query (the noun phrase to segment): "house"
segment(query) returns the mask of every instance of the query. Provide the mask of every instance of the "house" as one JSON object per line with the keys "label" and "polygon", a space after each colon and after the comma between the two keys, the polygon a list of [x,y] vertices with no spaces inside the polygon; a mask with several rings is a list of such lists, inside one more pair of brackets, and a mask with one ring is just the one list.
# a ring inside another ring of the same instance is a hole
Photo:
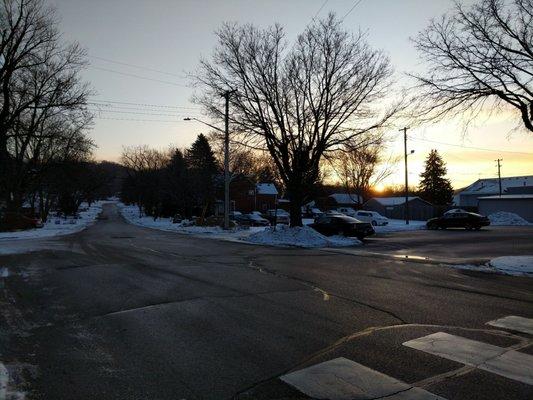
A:
{"label": "house", "polygon": [[[480,179],[459,192],[454,197],[454,202],[457,207],[478,207],[478,199],[481,197],[499,195],[499,178],[490,178],[488,179]],[[533,194],[533,176],[517,176],[515,177],[509,177],[501,178],[502,194]]]}
{"label": "house", "polygon": [[273,183],[258,183],[255,187],[255,199],[254,210],[264,212],[270,209],[274,209],[276,206],[276,202],[278,195],[278,191],[276,187]]}
{"label": "house", "polygon": [[350,208],[358,209],[363,200],[361,196],[351,193],[333,193],[328,196],[325,200],[325,208],[330,209],[335,209],[341,207],[352,207]]}
{"label": "house", "polygon": [[[405,197],[374,197],[366,202],[363,207],[365,210],[377,212],[388,218],[395,219],[401,219],[405,218]],[[408,197],[409,217],[413,220],[426,220],[433,217],[435,212],[434,206],[430,203],[418,197],[411,196],[413,197]]]}
{"label": "house", "polygon": [[[273,183],[256,183],[249,177],[245,175],[238,175],[233,177],[230,184],[230,210],[246,213],[254,211],[265,211],[269,209],[275,208],[276,201],[278,194],[277,189]],[[218,200],[216,210],[218,214],[223,213],[223,201]],[[219,196],[223,196],[222,192]]]}
{"label": "house", "polygon": [[487,196],[478,198],[478,209],[481,214],[485,215],[489,215],[493,213],[502,211],[516,214],[528,221],[533,223],[533,194],[507,194],[500,197],[499,195],[493,196]]}

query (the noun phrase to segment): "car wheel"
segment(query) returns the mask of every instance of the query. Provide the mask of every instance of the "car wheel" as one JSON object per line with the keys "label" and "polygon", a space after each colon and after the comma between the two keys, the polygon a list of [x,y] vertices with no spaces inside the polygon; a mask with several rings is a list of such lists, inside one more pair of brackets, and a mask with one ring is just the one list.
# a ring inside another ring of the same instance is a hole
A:
{"label": "car wheel", "polygon": [[470,231],[471,230],[473,229],[473,226],[469,224],[466,224],[465,227],[465,229]]}
{"label": "car wheel", "polygon": [[376,221],[372,221],[371,223],[373,226],[377,226],[377,222]]}
{"label": "car wheel", "polygon": [[438,228],[439,227],[435,224],[430,224],[426,227],[430,230],[437,230]]}
{"label": "car wheel", "polygon": [[360,241],[364,241],[364,236],[357,236],[357,239]]}
{"label": "car wheel", "polygon": [[475,229],[477,231],[479,231],[481,228],[481,226],[476,226]]}

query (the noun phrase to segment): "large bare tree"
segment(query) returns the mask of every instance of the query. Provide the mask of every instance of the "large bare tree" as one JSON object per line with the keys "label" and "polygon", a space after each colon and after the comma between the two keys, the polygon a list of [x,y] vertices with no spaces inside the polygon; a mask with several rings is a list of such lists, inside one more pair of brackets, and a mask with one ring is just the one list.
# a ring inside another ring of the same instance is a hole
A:
{"label": "large bare tree", "polygon": [[425,74],[415,75],[422,93],[419,105],[423,116],[430,119],[443,117],[448,114],[460,114],[468,111],[473,117],[482,109],[492,109],[496,106],[504,106],[516,110],[521,120],[520,125],[533,132],[533,0],[479,0],[479,2],[468,8],[457,2],[453,12],[433,21],[414,40],[421,57],[427,61],[429,71]]}
{"label": "large bare tree", "polygon": [[385,107],[384,97],[390,93],[392,71],[388,58],[381,52],[371,48],[361,33],[351,34],[343,28],[339,19],[331,14],[323,20],[313,22],[298,37],[293,46],[288,46],[283,28],[279,24],[266,29],[260,29],[251,25],[225,24],[217,31],[218,43],[211,59],[201,60],[201,68],[195,79],[204,90],[198,101],[204,104],[212,117],[223,120],[223,104],[220,95],[224,90],[234,90],[230,97],[232,135],[238,135],[240,141],[254,147],[268,150],[283,182],[291,202],[291,226],[301,226],[301,208],[319,177],[321,161],[325,153],[333,151],[357,136],[379,128],[386,124],[397,111],[397,107]]}

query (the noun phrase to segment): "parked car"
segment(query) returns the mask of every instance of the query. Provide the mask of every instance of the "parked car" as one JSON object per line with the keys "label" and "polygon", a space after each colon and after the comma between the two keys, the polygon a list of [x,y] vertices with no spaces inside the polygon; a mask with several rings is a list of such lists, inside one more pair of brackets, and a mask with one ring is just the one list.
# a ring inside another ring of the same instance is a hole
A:
{"label": "parked car", "polygon": [[229,213],[229,218],[231,221],[235,221],[237,217],[242,215],[242,213],[238,211],[233,211]]}
{"label": "parked car", "polygon": [[485,216],[479,214],[468,212],[454,212],[452,213],[445,213],[442,217],[433,218],[427,221],[426,225],[428,229],[464,228],[468,230],[474,229],[478,231],[481,227],[490,225],[490,220]]}
{"label": "parked car", "polygon": [[250,214],[243,214],[236,216],[235,221],[242,225],[253,226],[269,226],[270,222],[266,219],[262,217],[259,215],[252,213],[248,213]]}
{"label": "parked car", "polygon": [[352,217],[355,217],[356,213],[356,211],[354,208],[350,207],[340,207],[336,210],[342,214]]}
{"label": "parked car", "polygon": [[362,241],[365,237],[373,235],[375,231],[371,224],[367,222],[363,222],[351,217],[344,215],[324,215],[315,222],[314,224],[308,225],[320,233],[327,236],[336,235],[352,236],[356,237]]}
{"label": "parked car", "polygon": [[0,231],[4,230],[8,231],[19,230],[24,230],[28,229],[41,228],[43,227],[43,223],[41,219],[37,217],[33,216],[28,216],[18,212],[7,212],[7,211],[0,214]]}
{"label": "parked car", "polygon": [[267,211],[265,216],[269,221],[272,224],[289,224],[290,222],[290,214],[286,211],[282,209],[272,209]]}
{"label": "parked car", "polygon": [[388,218],[387,218],[376,212],[372,211],[358,210],[353,217],[361,221],[365,222],[369,222],[374,226],[383,226],[388,225],[389,221]]}

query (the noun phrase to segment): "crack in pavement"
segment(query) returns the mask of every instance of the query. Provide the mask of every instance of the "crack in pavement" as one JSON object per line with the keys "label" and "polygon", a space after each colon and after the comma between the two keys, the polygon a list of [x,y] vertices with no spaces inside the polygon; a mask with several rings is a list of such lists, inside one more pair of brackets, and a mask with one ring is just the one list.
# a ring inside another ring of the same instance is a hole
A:
{"label": "crack in pavement", "polygon": [[290,280],[295,281],[305,286],[309,287],[326,295],[340,299],[372,309],[376,311],[384,313],[400,321],[401,323],[406,324],[407,322],[402,318],[393,312],[355,299],[332,292],[328,291],[317,286],[314,282],[291,276],[266,268],[259,267],[254,265],[252,259],[245,268],[246,268],[258,271],[258,272],[272,275],[278,277]]}

